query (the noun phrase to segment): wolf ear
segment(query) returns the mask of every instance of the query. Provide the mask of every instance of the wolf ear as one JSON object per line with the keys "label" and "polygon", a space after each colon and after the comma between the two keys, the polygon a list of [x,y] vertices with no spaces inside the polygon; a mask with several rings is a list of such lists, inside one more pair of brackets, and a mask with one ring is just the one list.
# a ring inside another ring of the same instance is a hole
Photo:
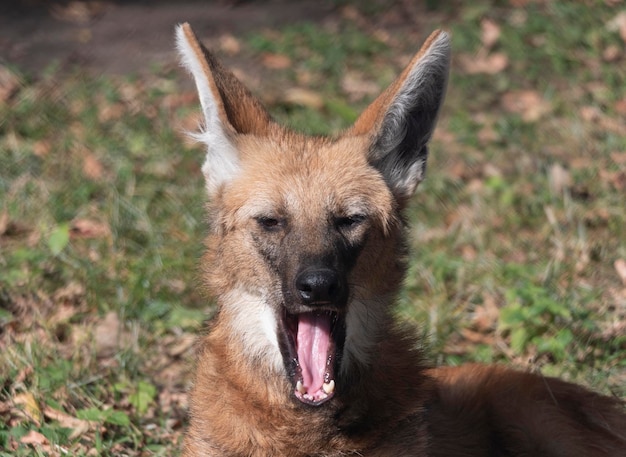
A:
{"label": "wolf ear", "polygon": [[207,145],[207,157],[202,169],[205,176],[207,188],[210,195],[214,194],[221,185],[234,177],[239,169],[239,156],[236,145],[236,136],[248,134],[263,136],[268,133],[272,120],[261,104],[233,74],[222,67],[215,57],[200,43],[189,24],[185,23],[178,26],[176,30],[176,41],[182,64],[192,75],[195,81],[204,117],[204,124],[202,132],[193,136]]}
{"label": "wolf ear", "polygon": [[450,62],[450,40],[448,34],[442,31],[434,31],[395,82],[371,104],[357,120],[352,128],[351,133],[358,135],[371,135],[371,139],[368,160],[381,172],[398,201],[405,202],[413,193],[419,183],[424,177],[428,152],[427,145],[435,126],[439,110],[445,96]]}

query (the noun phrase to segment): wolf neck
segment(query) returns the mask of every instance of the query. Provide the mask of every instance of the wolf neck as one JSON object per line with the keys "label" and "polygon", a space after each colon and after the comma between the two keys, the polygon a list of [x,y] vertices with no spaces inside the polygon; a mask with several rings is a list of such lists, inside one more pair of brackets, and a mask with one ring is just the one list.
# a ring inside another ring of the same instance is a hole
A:
{"label": "wolf neck", "polygon": [[[259,352],[253,358],[242,352],[239,339],[232,336],[233,316],[220,313],[217,317],[211,332],[204,339],[197,375],[203,382],[196,382],[192,415],[201,419],[192,421],[197,424],[208,424],[202,432],[224,448],[241,450],[246,456],[252,440],[258,452],[254,455],[299,455],[316,454],[325,448],[331,456],[334,448],[365,450],[374,446],[381,437],[377,431],[382,424],[397,423],[420,412],[427,390],[428,379],[419,368],[422,364],[421,354],[415,350],[417,342],[395,326],[390,318],[378,336],[373,336],[373,343],[377,345],[376,355],[365,364],[355,356],[349,370],[342,371],[342,387],[331,401],[319,407],[312,407],[301,404],[293,396],[293,389],[282,367],[277,371],[274,360],[268,364]],[[275,436],[284,424],[292,424],[284,437]],[[274,449],[275,443],[285,443],[292,449]],[[331,442],[327,441],[329,431],[340,434]],[[272,343],[266,346],[271,354]]]}

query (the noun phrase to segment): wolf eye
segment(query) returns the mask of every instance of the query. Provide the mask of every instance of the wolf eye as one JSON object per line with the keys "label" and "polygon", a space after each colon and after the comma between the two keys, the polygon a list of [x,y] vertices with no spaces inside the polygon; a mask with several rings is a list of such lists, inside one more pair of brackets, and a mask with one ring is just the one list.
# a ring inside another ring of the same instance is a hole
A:
{"label": "wolf eye", "polygon": [[280,219],[271,217],[264,216],[260,216],[255,218],[259,226],[267,230],[274,230],[282,226],[282,222]]}
{"label": "wolf eye", "polygon": [[335,223],[336,223],[337,228],[347,230],[353,229],[366,220],[366,216],[361,214],[354,214],[356,215],[345,216],[337,218]]}

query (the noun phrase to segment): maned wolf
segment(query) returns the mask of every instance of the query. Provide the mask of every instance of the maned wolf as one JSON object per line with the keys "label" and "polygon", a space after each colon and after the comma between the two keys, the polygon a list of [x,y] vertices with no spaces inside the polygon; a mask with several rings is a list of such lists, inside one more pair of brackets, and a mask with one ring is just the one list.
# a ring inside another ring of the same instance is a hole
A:
{"label": "maned wolf", "polygon": [[208,153],[203,169],[208,193],[211,229],[203,262],[203,276],[220,309],[208,333],[201,341],[184,456],[589,456],[626,456],[626,414],[620,400],[602,396],[560,380],[493,366],[470,365],[456,368],[430,368],[423,359],[415,333],[393,321],[393,302],[405,274],[407,254],[403,210],[425,172],[427,149],[445,93],[450,59],[449,35],[440,31],[433,33],[396,81],[366,109],[351,128],[336,138],[308,137],[289,131],[274,122],[256,98],[201,45],[187,23],[177,28],[177,44],[184,64],[195,80],[206,125],[196,137],[207,145]]}

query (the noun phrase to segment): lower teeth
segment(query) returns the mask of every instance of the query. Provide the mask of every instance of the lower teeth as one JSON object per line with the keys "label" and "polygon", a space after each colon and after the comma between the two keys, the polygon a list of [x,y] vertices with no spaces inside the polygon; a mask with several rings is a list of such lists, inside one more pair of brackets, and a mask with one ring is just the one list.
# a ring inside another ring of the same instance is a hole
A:
{"label": "lower teeth", "polygon": [[331,380],[327,383],[323,383],[323,385],[322,387],[325,393],[328,394],[334,392],[335,386],[335,382],[334,380]]}

